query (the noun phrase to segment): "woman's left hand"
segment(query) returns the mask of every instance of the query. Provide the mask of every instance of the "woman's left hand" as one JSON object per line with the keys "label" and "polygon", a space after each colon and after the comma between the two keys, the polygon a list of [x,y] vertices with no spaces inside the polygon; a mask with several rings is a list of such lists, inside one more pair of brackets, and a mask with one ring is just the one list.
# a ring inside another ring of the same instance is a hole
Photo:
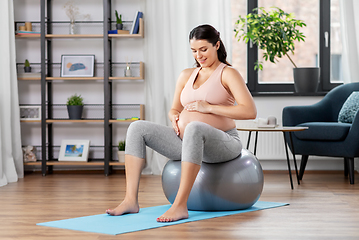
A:
{"label": "woman's left hand", "polygon": [[191,112],[198,111],[196,112],[206,113],[210,113],[210,110],[211,104],[208,103],[208,102],[201,100],[187,104],[184,108],[186,110]]}

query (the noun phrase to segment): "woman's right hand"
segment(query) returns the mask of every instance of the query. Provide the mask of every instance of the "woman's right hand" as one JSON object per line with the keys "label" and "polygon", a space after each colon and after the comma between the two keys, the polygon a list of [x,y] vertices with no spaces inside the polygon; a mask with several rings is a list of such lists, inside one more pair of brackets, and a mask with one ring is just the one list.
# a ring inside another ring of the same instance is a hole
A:
{"label": "woman's right hand", "polygon": [[179,127],[178,126],[179,114],[174,114],[173,116],[172,114],[172,118],[171,120],[173,128],[178,136],[179,135],[180,135]]}

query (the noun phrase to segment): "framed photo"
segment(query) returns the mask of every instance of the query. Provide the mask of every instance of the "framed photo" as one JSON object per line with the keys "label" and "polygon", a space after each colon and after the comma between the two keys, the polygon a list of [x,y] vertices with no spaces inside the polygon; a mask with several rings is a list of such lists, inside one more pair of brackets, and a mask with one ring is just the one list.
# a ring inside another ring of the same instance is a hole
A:
{"label": "framed photo", "polygon": [[90,140],[62,140],[58,161],[82,161],[86,162],[88,159]]}
{"label": "framed photo", "polygon": [[62,55],[61,58],[61,77],[94,77],[94,65],[95,55]]}
{"label": "framed photo", "polygon": [[20,120],[41,120],[41,106],[20,106]]}

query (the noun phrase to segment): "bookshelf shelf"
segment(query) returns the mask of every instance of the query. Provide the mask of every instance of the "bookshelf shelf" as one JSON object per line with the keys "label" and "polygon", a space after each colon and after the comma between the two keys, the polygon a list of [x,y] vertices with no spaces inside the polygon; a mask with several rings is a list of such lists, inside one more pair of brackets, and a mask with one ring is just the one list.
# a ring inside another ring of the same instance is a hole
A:
{"label": "bookshelf shelf", "polygon": [[40,78],[18,78],[18,80],[23,81],[39,81],[42,79]]}
{"label": "bookshelf shelf", "polygon": [[48,161],[47,160],[46,165],[51,166],[85,166],[104,166],[104,161],[91,161],[87,162],[71,161]]}
{"label": "bookshelf shelf", "polygon": [[98,119],[95,120],[91,119],[77,119],[79,120],[71,119],[48,119],[47,118],[46,123],[104,123],[104,120]]}
{"label": "bookshelf shelf", "polygon": [[97,80],[104,80],[104,77],[46,77],[46,80],[49,81],[57,80],[72,81],[80,81]]}
{"label": "bookshelf shelf", "polygon": [[103,38],[103,34],[76,34],[72,35],[66,34],[46,34],[45,37],[48,38]]}
{"label": "bookshelf shelf", "polygon": [[41,120],[20,120],[20,122],[34,123],[41,123]]}
{"label": "bookshelf shelf", "polygon": [[[66,161],[57,161],[51,160],[53,161],[46,161],[46,165],[51,166],[104,166],[104,161],[98,161],[84,162]],[[41,166],[42,162],[41,161],[37,161],[35,162],[25,162],[24,165],[27,166]],[[116,161],[110,161],[109,165],[112,166],[125,166],[125,163],[120,162]]]}
{"label": "bookshelf shelf", "polygon": [[112,160],[109,164],[112,166],[125,166],[125,163],[113,161]]}
{"label": "bookshelf shelf", "polygon": [[31,34],[27,35],[20,35],[16,34],[15,37],[18,38],[36,38],[40,39],[40,35],[29,35]]}

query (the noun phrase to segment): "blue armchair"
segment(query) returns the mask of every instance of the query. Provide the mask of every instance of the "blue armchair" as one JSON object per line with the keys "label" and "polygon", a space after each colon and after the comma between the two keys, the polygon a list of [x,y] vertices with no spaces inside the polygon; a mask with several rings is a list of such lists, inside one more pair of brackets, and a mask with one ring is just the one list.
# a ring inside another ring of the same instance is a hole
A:
{"label": "blue armchair", "polygon": [[[338,116],[343,104],[353,91],[359,91],[359,83],[351,83],[338,86],[327,93],[325,97],[317,103],[309,106],[289,106],[284,108],[282,114],[283,126],[306,126],[310,129],[300,132],[295,132],[292,136],[294,150],[295,154],[300,154],[302,157],[299,174],[299,179],[302,179],[309,156],[310,155],[321,156],[340,157],[344,157],[344,173],[347,177],[349,171],[350,184],[354,184],[354,158],[359,156],[359,113],[356,114],[352,123],[344,123],[338,122]],[[293,152],[291,144],[289,144],[291,151]]]}

